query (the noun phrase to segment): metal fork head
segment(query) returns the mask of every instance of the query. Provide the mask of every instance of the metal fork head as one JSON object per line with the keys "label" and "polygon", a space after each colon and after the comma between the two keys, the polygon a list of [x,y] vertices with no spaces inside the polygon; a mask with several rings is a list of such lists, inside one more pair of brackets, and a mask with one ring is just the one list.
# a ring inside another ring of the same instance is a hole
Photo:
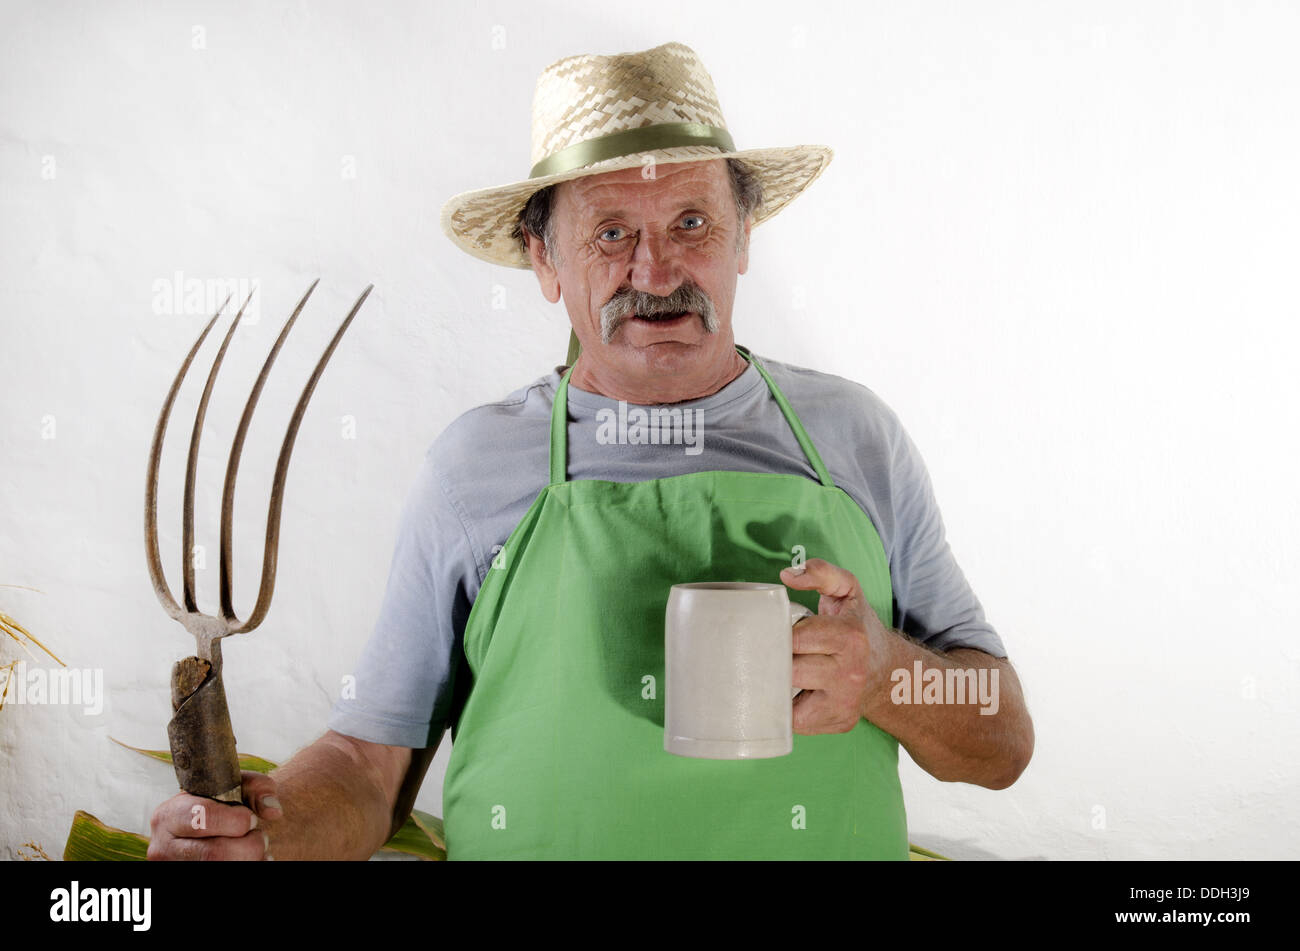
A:
{"label": "metal fork head", "polygon": [[156,425],[148,463],[145,500],[145,542],[148,567],[156,595],[170,617],[180,622],[196,639],[199,657],[210,662],[218,673],[221,665],[220,639],[231,634],[250,632],[261,624],[269,609],[275,581],[280,519],[286,475],[295,439],[308,403],[330,357],[374,286],[368,284],[331,339],[303,390],[287,428],[274,473],[267,519],[260,588],[254,609],[245,621],[236,616],[232,602],[232,531],[235,485],[244,441],[260,394],[280,349],[319,281],[315,280],[306,291],[281,330],[253,386],[233,440],[225,476],[220,520],[219,609],[216,615],[201,614],[196,603],[193,559],[195,480],[202,429],[210,397],[227,348],[252,296],[250,292],[228,329],[212,364],[195,416],[187,459],[182,521],[182,596],[179,603],[168,588],[160,559],[157,526],[157,489],[162,445],[175,398],[201,346],[230,301],[228,296],[202,331],[181,366],[166,397]]}

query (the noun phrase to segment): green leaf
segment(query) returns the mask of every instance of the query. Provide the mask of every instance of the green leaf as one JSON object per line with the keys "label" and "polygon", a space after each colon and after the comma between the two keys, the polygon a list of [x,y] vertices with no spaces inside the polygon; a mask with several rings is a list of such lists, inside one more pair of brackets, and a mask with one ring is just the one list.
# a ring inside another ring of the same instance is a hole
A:
{"label": "green leaf", "polygon": [[257,772],[264,775],[269,773],[278,767],[278,764],[257,756],[250,754],[237,754],[241,770],[247,770]]}
{"label": "green leaf", "polygon": [[441,818],[419,810],[412,810],[412,819],[429,837],[437,846],[444,850],[446,846],[443,822]]}
{"label": "green leaf", "polygon": [[937,853],[909,843],[909,861],[951,861],[952,860]]}
{"label": "green leaf", "polygon": [[[239,753],[238,758],[241,769],[266,774],[277,768],[277,764],[255,755]],[[149,750],[135,747],[110,737],[112,741],[123,747],[168,764],[172,764],[172,756],[169,750]]]}
{"label": "green leaf", "polygon": [[63,861],[145,861],[149,840],[145,837],[108,826],[89,813],[78,809],[74,817],[63,855]]}
{"label": "green leaf", "polygon": [[415,855],[425,860],[436,861],[446,861],[445,845],[442,834],[442,821],[437,817],[421,812],[415,811],[398,832],[380,850]]}

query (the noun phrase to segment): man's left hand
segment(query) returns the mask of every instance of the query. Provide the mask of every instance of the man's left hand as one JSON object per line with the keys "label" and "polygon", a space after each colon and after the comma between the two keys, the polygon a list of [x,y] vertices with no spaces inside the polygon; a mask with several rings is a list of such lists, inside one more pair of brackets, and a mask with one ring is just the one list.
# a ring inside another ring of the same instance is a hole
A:
{"label": "man's left hand", "polygon": [[799,621],[793,629],[793,686],[805,690],[793,701],[793,732],[805,735],[849,732],[865,714],[869,700],[878,692],[889,688],[881,662],[889,633],[865,597],[858,581],[851,572],[821,559],[809,559],[803,566],[783,569],[779,577],[786,586],[798,590],[817,590],[820,595],[817,614]]}

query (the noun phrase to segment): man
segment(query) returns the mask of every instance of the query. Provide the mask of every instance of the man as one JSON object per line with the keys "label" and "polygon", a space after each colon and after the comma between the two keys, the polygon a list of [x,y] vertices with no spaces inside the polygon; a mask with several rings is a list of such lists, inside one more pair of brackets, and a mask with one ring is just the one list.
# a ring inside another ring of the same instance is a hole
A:
{"label": "man", "polygon": [[[836,378],[758,358],[734,344],[732,306],[753,226],[776,213],[822,172],[831,152],[815,146],[735,151],[708,77],[690,48],[672,43],[638,54],[569,57],[544,71],[534,101],[533,174],[524,182],[457,196],[444,207],[443,226],[458,245],[486,261],[532,268],[548,301],[564,302],[573,327],[570,363],[500,402],[467,412],[437,439],[408,501],[383,609],[357,673],[356,697],[338,702],[327,734],[268,778],[245,773],[248,808],[209,805],[205,835],[189,828],[191,797],[177,796],[154,813],[153,858],[368,858],[403,822],[447,724],[456,739],[443,790],[449,857],[630,858],[906,858],[906,824],[896,762],[899,742],[936,778],[1004,789],[1022,773],[1032,753],[1033,731],[1015,674],[946,544],[924,466],[897,419],[869,390]],[[818,609],[794,630],[794,754],[773,759],[729,762],[673,757],[662,748],[663,610],[672,583],[738,579],[783,583]],[[899,674],[974,669],[996,686],[994,709],[973,701],[912,703]],[[684,428],[632,435],[609,424],[667,405],[697,423],[688,442]]]}

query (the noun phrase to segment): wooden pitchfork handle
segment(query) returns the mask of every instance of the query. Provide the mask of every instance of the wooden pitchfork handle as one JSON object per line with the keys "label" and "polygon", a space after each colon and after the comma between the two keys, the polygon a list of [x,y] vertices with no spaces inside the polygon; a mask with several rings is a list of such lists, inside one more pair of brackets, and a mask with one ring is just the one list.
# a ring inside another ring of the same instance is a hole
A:
{"label": "wooden pitchfork handle", "polygon": [[180,788],[188,793],[229,802],[240,802],[242,798],[242,776],[220,671],[200,658],[192,656],[178,661],[173,667],[171,685],[173,716],[167,728],[174,767]]}
{"label": "wooden pitchfork handle", "polygon": [[145,536],[146,558],[155,593],[166,611],[195,637],[198,654],[177,662],[172,671],[171,691],[174,716],[167,726],[173,763],[182,791],[225,801],[242,800],[241,772],[222,681],[221,639],[229,635],[250,632],[260,624],[269,610],[276,573],[279,526],[287,469],[298,429],[318,380],[347,328],[374,287],[367,286],[335,333],[304,388],[288,426],[276,465],[268,511],[261,581],[256,605],[248,619],[242,622],[234,612],[231,593],[234,490],[243,445],[257,401],[281,346],[320,279],[308,288],[277,337],[248,398],[232,445],[225,476],[220,525],[219,591],[220,605],[218,615],[201,614],[196,603],[193,566],[195,481],[201,433],[208,404],[226,350],[252,296],[251,292],[228,329],[213,363],[197,409],[188,452],[182,522],[182,602],[178,604],[168,588],[160,560],[157,527],[157,485],[162,444],[175,398],[199,349],[230,300],[229,295],[200,334],[173,381],[157,421],[148,464],[145,500]]}

